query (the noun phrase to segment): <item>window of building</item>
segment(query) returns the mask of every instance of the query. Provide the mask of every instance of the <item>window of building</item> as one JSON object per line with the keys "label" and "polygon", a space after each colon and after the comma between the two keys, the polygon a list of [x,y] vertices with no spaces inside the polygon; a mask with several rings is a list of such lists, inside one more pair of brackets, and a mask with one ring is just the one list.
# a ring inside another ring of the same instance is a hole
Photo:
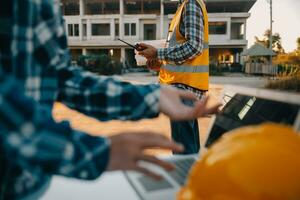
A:
{"label": "window of building", "polygon": [[127,14],[142,14],[142,1],[140,0],[124,0],[124,13]]}
{"label": "window of building", "polygon": [[219,60],[218,58],[219,63],[223,64],[227,64],[232,63],[234,62],[234,58],[232,54],[220,54],[219,56]]}
{"label": "window of building", "polygon": [[87,24],[82,24],[83,28],[82,26],[82,33],[85,38],[87,35]]}
{"label": "window of building", "polygon": [[65,15],[79,15],[79,0],[62,0],[61,5],[62,14]]}
{"label": "window of building", "polygon": [[124,13],[127,14],[160,14],[160,0],[124,0]]}
{"label": "window of building", "polygon": [[209,33],[213,35],[219,35],[226,34],[227,32],[227,22],[209,22]]}
{"label": "window of building", "polygon": [[161,4],[160,0],[150,0],[146,1],[143,1],[143,14],[155,14],[159,15],[161,11],[160,10],[160,2]]}
{"label": "window of building", "polygon": [[96,23],[92,24],[92,35],[95,36],[109,36],[110,34],[110,24],[108,23]]}
{"label": "window of building", "polygon": [[144,24],[144,40],[155,40],[156,38],[156,24]]}
{"label": "window of building", "polygon": [[118,37],[119,37],[119,23],[116,23],[115,26],[115,36]]}
{"label": "window of building", "polygon": [[136,34],[136,23],[126,23],[124,24],[125,30],[125,36],[135,36]]}
{"label": "window of building", "polygon": [[68,36],[79,36],[79,24],[68,24]]}
{"label": "window of building", "polygon": [[74,36],[79,36],[79,24],[74,24]]}
{"label": "window of building", "polygon": [[117,37],[118,38],[120,33],[119,32],[119,28],[120,24],[119,23],[119,19],[115,19],[114,21],[115,27],[115,37]]}
{"label": "window of building", "polygon": [[73,36],[73,31],[74,33],[73,29],[73,25],[72,24],[68,24],[68,36]]}
{"label": "window of building", "polygon": [[244,23],[238,22],[235,22],[231,23],[231,39],[244,39]]}
{"label": "window of building", "polygon": [[109,49],[87,49],[87,55],[105,55],[109,56]]}
{"label": "window of building", "polygon": [[85,14],[90,15],[109,14],[119,14],[120,9],[119,0],[100,0],[102,1],[96,0],[86,0],[84,5],[85,7]]}
{"label": "window of building", "polygon": [[165,2],[164,5],[164,14],[167,15],[171,14],[175,14],[177,9],[177,2]]}

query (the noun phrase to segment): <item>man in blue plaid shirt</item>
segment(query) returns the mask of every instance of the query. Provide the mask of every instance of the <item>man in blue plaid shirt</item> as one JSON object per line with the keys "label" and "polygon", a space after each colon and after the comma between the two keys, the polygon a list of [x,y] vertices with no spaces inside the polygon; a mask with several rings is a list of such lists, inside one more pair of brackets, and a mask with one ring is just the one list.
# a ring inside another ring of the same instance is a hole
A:
{"label": "man in blue plaid shirt", "polygon": [[[217,106],[208,109],[205,101],[199,102],[193,107],[188,107],[182,104],[180,98],[197,100],[194,95],[180,90],[156,85],[141,85],[137,86],[108,77],[94,75],[75,67],[70,66],[70,62],[63,22],[57,0],[3,0],[0,4],[0,149],[1,199],[37,199],[46,189],[53,174],[82,179],[95,179],[106,170],[135,170],[157,178],[158,176],[136,164],[138,160],[148,161],[168,169],[172,168],[171,165],[156,158],[143,153],[144,149],[153,147],[169,149],[175,151],[182,151],[182,146],[171,141],[162,136],[148,132],[138,133],[123,133],[109,138],[93,137],[71,128],[68,122],[55,122],[51,114],[54,102],[59,101],[71,108],[101,120],[117,119],[122,120],[134,120],[157,117],[160,112],[175,120],[191,119],[217,111]],[[172,110],[173,106],[179,109]]]}

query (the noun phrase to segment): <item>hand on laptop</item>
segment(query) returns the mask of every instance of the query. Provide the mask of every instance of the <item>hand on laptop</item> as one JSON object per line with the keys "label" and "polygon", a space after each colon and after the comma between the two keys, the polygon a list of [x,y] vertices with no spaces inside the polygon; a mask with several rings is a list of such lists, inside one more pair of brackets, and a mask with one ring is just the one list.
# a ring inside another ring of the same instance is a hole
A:
{"label": "hand on laptop", "polygon": [[[209,107],[208,106],[207,104],[209,97],[205,97],[203,100],[199,101],[196,97],[195,95],[190,92],[174,88],[174,87],[167,86],[163,86],[161,90],[161,94],[160,98],[159,107],[160,111],[168,116],[173,120],[176,121],[193,119],[205,116],[211,114],[215,114],[219,112],[219,107],[223,104],[217,104],[213,106]],[[189,106],[186,105],[182,103],[181,99],[187,99],[194,100],[195,102],[193,107]]]}
{"label": "hand on laptop", "polygon": [[160,179],[161,177],[147,169],[138,165],[138,161],[144,161],[152,163],[157,165],[167,170],[171,170],[174,169],[174,166],[153,156],[145,154],[144,149],[155,148],[167,149],[179,152],[183,151],[183,146],[172,141],[165,137],[161,135],[148,132],[144,132],[140,133],[126,133],[113,136],[109,137],[111,141],[110,158],[107,170],[134,170],[145,174],[156,179]]}

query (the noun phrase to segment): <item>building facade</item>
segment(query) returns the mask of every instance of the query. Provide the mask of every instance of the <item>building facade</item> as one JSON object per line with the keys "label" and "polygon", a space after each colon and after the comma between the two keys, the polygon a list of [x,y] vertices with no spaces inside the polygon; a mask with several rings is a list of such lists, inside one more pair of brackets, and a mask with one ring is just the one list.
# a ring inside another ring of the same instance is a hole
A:
{"label": "building facade", "polygon": [[[149,40],[157,40],[166,38],[169,25],[177,8],[177,0],[61,0],[61,8],[64,16],[68,38],[69,46],[71,50],[72,59],[76,60],[80,55],[97,54],[108,54],[115,60],[120,61],[129,66],[135,66],[134,50],[117,40],[119,38],[133,44],[140,41]],[[249,11],[257,0],[206,0],[207,8],[209,15],[210,49],[210,63],[218,65],[230,65],[241,62],[240,53],[247,48],[246,31],[247,20],[250,15]]]}

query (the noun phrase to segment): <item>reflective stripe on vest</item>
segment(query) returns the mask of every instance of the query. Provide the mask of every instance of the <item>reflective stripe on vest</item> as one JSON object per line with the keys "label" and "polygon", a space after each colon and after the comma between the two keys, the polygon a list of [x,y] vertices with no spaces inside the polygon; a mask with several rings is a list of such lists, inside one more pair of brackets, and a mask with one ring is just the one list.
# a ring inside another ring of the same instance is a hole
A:
{"label": "reflective stripe on vest", "polygon": [[164,65],[160,68],[173,72],[180,72],[197,73],[205,73],[209,72],[209,67],[207,66],[191,66],[179,65],[175,65],[167,64],[165,65]]}

